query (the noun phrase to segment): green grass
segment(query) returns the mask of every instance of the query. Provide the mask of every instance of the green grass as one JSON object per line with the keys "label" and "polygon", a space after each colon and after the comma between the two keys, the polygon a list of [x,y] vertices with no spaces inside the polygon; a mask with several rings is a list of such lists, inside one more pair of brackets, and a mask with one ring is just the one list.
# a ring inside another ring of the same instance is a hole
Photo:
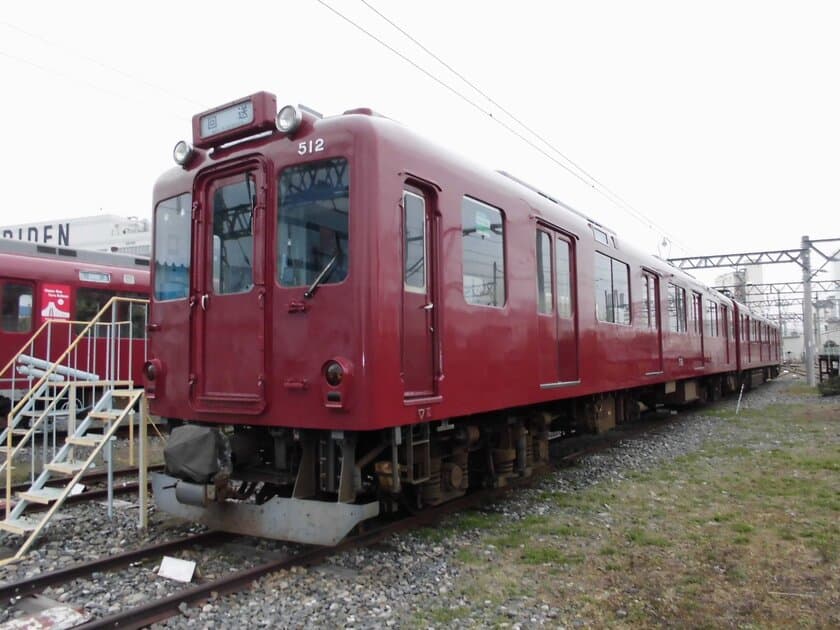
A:
{"label": "green grass", "polygon": [[703,628],[732,627],[837,627],[840,622],[836,597],[840,583],[840,405],[820,405],[813,388],[801,388],[802,403],[742,409],[737,417],[733,408],[702,410],[724,421],[700,448],[648,470],[629,472],[622,481],[601,481],[581,492],[541,491],[536,498],[548,511],[511,522],[495,514],[472,513],[458,524],[484,532],[473,553],[461,548],[455,556],[466,568],[462,591],[501,603],[521,592],[564,611],[556,625],[570,626],[578,617],[591,627],[656,627],[666,625]]}

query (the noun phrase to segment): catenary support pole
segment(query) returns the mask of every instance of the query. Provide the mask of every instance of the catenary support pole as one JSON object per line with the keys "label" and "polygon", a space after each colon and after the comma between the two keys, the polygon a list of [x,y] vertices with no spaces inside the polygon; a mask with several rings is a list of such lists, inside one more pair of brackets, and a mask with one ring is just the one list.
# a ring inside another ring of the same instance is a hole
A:
{"label": "catenary support pole", "polygon": [[801,244],[801,261],[803,277],[803,329],[806,375],[808,386],[816,386],[815,363],[815,355],[811,290],[810,240],[807,235],[802,237]]}

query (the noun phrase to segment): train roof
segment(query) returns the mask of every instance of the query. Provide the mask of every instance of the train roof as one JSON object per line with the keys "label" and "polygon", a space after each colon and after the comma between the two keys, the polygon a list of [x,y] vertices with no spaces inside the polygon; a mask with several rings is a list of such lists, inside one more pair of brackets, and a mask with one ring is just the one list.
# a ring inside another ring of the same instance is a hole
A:
{"label": "train roof", "polygon": [[151,261],[146,257],[116,253],[95,251],[46,245],[8,239],[0,239],[0,254],[69,262],[76,262],[93,265],[124,268],[134,268],[138,270],[148,270]]}

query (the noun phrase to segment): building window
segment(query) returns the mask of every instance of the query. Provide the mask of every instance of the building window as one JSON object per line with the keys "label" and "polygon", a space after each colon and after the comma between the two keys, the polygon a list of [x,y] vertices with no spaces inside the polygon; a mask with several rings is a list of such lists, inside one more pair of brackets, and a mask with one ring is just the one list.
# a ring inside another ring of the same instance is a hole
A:
{"label": "building window", "polygon": [[349,168],[346,158],[338,158],[311,163],[292,166],[285,169],[279,177],[277,251],[277,268],[278,280],[282,286],[310,286],[323,273],[327,274],[321,279],[321,284],[339,283],[347,277],[349,260]]}
{"label": "building window", "polygon": [[627,264],[609,257],[599,252],[595,252],[595,261],[596,317],[600,321],[623,324],[630,324],[629,291],[629,268]]}
{"label": "building window", "polygon": [[556,240],[556,250],[555,254],[556,260],[557,282],[557,299],[558,315],[563,318],[571,318],[573,315],[572,280],[571,255],[570,243],[561,237]]}
{"label": "building window", "polygon": [[685,289],[669,283],[668,294],[669,331],[683,333],[687,331],[686,312],[686,302]]}
{"label": "building window", "polygon": [[550,235],[538,229],[536,236],[537,274],[536,273],[537,283],[538,312],[542,314],[549,314],[553,312],[552,271],[551,254],[551,239]]}
{"label": "building window", "polygon": [[642,322],[646,327],[654,329],[658,328],[657,315],[657,278],[651,274],[643,273],[644,301],[642,307]]}
{"label": "building window", "polygon": [[189,192],[161,202],[157,206],[155,216],[154,243],[154,298],[159,301],[185,298],[189,295],[191,250],[191,210],[192,200]]}
{"label": "building window", "polygon": [[465,196],[462,201],[463,288],[465,300],[470,304],[500,307],[505,304],[504,218],[501,211],[488,205]]}
{"label": "building window", "polygon": [[3,286],[2,297],[2,331],[7,332],[30,332],[32,327],[33,289],[31,285],[8,282]]}

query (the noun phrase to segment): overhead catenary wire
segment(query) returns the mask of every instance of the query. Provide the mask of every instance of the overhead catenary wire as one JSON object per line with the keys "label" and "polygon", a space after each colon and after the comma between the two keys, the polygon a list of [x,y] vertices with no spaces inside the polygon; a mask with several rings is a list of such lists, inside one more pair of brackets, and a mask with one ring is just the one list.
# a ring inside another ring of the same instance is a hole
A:
{"label": "overhead catenary wire", "polygon": [[658,232],[688,253],[688,248],[672,236],[668,232],[605,185],[598,179],[566,155],[475,84],[429,49],[404,29],[365,0],[359,1],[408,39],[519,126],[562,159],[555,157],[523,134],[496,116],[492,112],[464,94],[456,88],[431,73],[407,55],[399,51],[385,41],[322,0],[315,0],[320,4],[345,21],[405,61],[459,98],[490,118],[509,132],[572,175],[588,187],[599,193],[612,203],[638,220],[648,228]]}

